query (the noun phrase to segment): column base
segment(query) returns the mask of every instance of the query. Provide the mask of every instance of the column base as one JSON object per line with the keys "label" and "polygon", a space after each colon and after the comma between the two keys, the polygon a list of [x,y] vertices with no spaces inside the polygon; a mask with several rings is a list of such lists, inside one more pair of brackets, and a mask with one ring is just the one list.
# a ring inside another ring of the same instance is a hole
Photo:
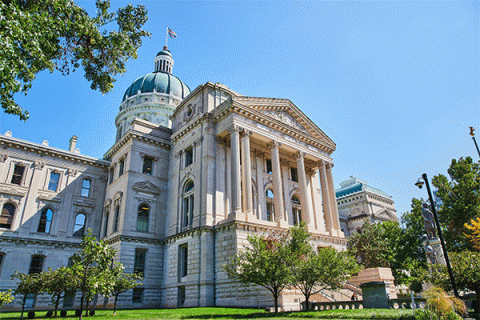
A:
{"label": "column base", "polygon": [[332,229],[328,230],[328,232],[330,236],[341,237],[345,237],[344,233],[340,230],[339,230]]}

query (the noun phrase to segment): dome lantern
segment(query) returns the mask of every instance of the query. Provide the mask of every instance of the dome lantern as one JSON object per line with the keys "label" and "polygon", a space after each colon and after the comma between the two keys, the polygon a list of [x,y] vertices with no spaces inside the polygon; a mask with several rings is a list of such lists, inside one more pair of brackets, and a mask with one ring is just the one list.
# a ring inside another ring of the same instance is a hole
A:
{"label": "dome lantern", "polygon": [[164,46],[162,51],[160,51],[157,55],[154,60],[155,67],[154,72],[165,72],[171,74],[173,69],[174,61],[170,52],[167,47],[168,46]]}

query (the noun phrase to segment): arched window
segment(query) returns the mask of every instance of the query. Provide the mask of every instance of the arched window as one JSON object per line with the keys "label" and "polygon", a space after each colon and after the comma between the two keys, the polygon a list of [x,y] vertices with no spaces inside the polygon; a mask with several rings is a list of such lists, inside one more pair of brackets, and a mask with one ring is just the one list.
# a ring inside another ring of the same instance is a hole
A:
{"label": "arched window", "polygon": [[37,232],[48,233],[50,232],[51,225],[53,217],[53,213],[52,209],[49,208],[45,208],[41,213],[38,227]]}
{"label": "arched window", "polygon": [[114,220],[113,232],[117,232],[118,231],[119,217],[120,206],[118,204],[115,209]]}
{"label": "arched window", "polygon": [[291,200],[292,206],[293,224],[295,225],[299,225],[302,220],[301,219],[301,210],[300,201],[297,196],[292,196]]}
{"label": "arched window", "polygon": [[106,210],[105,216],[104,227],[103,233],[103,237],[106,237],[108,232],[109,215],[109,210]]}
{"label": "arched window", "polygon": [[82,213],[80,213],[76,215],[74,229],[73,236],[76,237],[82,237],[84,234],[86,219],[86,215]]}
{"label": "arched window", "polygon": [[266,192],[266,217],[267,221],[272,221],[272,220],[274,216],[274,194],[272,190],[268,189]]}
{"label": "arched window", "polygon": [[184,227],[188,226],[192,224],[193,217],[194,201],[194,185],[193,181],[188,181],[185,185],[185,186],[183,190],[182,217],[182,222]]}
{"label": "arched window", "polygon": [[14,204],[10,203],[6,203],[3,207],[0,217],[0,227],[10,229],[13,222],[13,218],[15,213],[16,208]]}
{"label": "arched window", "polygon": [[138,207],[137,224],[137,231],[143,231],[147,232],[148,230],[149,215],[150,207],[146,204],[142,204]]}

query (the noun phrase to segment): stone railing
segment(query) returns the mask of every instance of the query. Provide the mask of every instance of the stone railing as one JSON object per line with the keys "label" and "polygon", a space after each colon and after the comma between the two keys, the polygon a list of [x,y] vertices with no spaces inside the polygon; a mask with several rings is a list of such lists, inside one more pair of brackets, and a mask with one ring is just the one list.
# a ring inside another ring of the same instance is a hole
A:
{"label": "stone railing", "polygon": [[[351,300],[347,301],[343,301],[321,302],[309,302],[310,310],[319,311],[325,310],[346,309],[344,310],[353,309],[364,309],[363,300]],[[390,304],[390,308],[397,309],[413,309],[411,298],[401,298],[389,300]],[[425,308],[425,298],[415,298],[415,309],[421,308]],[[301,309],[305,311],[305,302],[301,302]]]}

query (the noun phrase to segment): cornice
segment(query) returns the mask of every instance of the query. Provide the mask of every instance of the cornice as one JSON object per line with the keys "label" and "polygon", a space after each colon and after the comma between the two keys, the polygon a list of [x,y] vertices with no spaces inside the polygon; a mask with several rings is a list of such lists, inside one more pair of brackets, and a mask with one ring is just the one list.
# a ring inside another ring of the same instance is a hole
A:
{"label": "cornice", "polygon": [[28,245],[40,245],[49,247],[60,248],[79,248],[81,239],[74,242],[54,240],[50,239],[36,239],[20,237],[9,237],[4,235],[0,235],[0,243],[3,242],[14,244],[17,246],[22,244],[27,246]]}
{"label": "cornice", "polygon": [[179,130],[172,135],[171,138],[172,143],[175,143],[180,139],[186,135],[191,131],[200,125],[209,121],[212,121],[213,119],[212,115],[209,113],[205,113],[200,115],[196,118],[192,119],[192,121],[188,123]]}
{"label": "cornice", "polygon": [[82,155],[52,147],[46,146],[23,140],[2,135],[0,135],[0,146],[13,148],[18,149],[25,151],[34,153],[40,155],[49,156],[53,158],[57,158],[78,163],[88,164],[89,165],[102,168],[106,168],[109,166],[109,162],[104,160],[88,156]]}
{"label": "cornice", "polygon": [[157,239],[146,238],[140,237],[121,235],[117,235],[111,238],[105,239],[105,242],[109,245],[116,244],[114,243],[121,242],[131,242],[148,244],[163,245],[164,241]]}
{"label": "cornice", "polygon": [[160,138],[136,131],[130,130],[105,153],[104,159],[111,160],[111,159],[115,153],[131,140],[135,140],[147,143],[153,145],[161,147],[169,150],[171,146],[171,142]]}

